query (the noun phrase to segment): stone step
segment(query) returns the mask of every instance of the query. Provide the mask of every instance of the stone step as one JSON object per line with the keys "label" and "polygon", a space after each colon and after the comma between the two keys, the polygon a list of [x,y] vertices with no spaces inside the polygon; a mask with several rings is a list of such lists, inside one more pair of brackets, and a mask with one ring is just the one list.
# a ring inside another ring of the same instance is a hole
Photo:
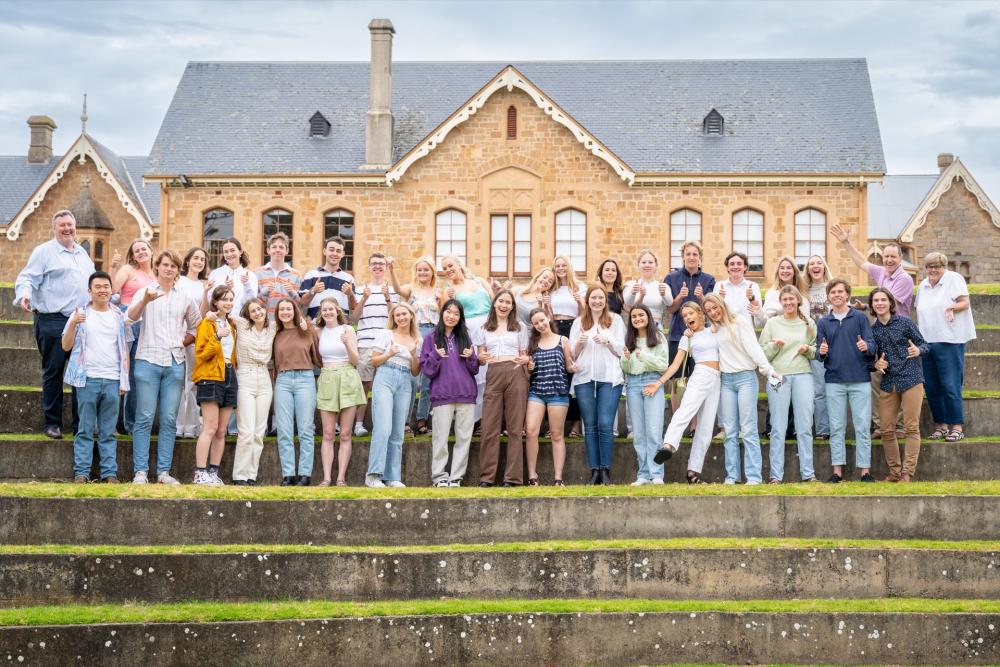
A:
{"label": "stone step", "polygon": [[703,537],[873,539],[1000,540],[1000,523],[994,519],[1000,508],[1000,495],[959,495],[961,488],[949,489],[954,495],[878,495],[878,489],[864,484],[866,495],[850,495],[852,489],[820,490],[813,496],[788,487],[752,489],[760,493],[730,495],[707,489],[664,489],[663,494],[581,490],[579,494],[464,495],[457,489],[442,492],[434,489],[391,496],[368,494],[346,499],[334,492],[324,498],[312,499],[257,500],[258,494],[184,497],[171,490],[122,488],[109,490],[108,497],[0,496],[0,544],[105,544],[111,539],[123,545],[229,544],[404,545],[591,539],[663,539],[679,537]]}
{"label": "stone step", "polygon": [[628,665],[677,663],[770,664],[890,664],[894,665],[995,664],[1000,660],[1000,613],[912,613],[851,611],[704,611],[700,605],[684,605],[684,611],[643,611],[665,606],[649,602],[620,611],[551,612],[498,604],[492,613],[466,612],[450,603],[441,614],[364,616],[365,607],[343,610],[339,617],[330,618],[304,612],[278,620],[262,620],[177,622],[175,614],[165,622],[101,623],[0,628],[0,645],[15,664],[64,666],[79,663],[78,656],[86,656],[92,664],[194,667],[239,656],[240,665],[471,665]]}
{"label": "stone step", "polygon": [[[929,441],[922,443],[917,479],[923,481],[1000,480],[1000,440],[995,441],[950,443]],[[70,438],[55,441],[26,435],[24,440],[0,440],[0,481],[29,480],[70,480],[73,476],[73,444]],[[425,487],[431,485],[431,442],[427,436],[405,440],[401,480],[408,486]],[[610,474],[616,483],[629,483],[636,479],[638,464],[632,441],[616,438]],[[572,439],[568,441],[563,478],[566,484],[586,484],[591,476],[582,439]],[[282,477],[275,439],[267,439],[262,453],[257,481],[262,484],[278,484]],[[184,484],[191,481],[194,469],[195,441],[179,440],[175,443],[173,472]],[[362,486],[367,468],[370,439],[355,438],[347,475],[348,484]],[[702,475],[707,482],[721,483],[725,477],[723,444],[714,440],[706,457]],[[672,459],[665,466],[665,482],[685,483],[690,441],[685,441]],[[829,444],[821,439],[813,446],[814,466],[817,477],[825,481],[832,473]],[[542,440],[540,446],[537,470],[541,484],[550,485],[554,478],[550,441]],[[118,443],[117,455],[118,472],[124,482],[132,479],[132,441],[124,439]],[[785,482],[800,482],[796,443],[785,442]],[[473,440],[465,479],[468,486],[480,481],[479,438]],[[880,443],[876,440],[872,452],[872,474],[881,481],[888,473]],[[234,457],[235,437],[227,440],[220,476],[230,483]],[[314,451],[313,485],[323,480],[319,442]],[[848,443],[846,479],[855,478],[853,444]],[[762,451],[765,480],[769,471],[769,447],[765,441]],[[95,449],[92,479],[100,478]],[[501,483],[506,456],[502,453],[499,469]],[[151,446],[150,461],[155,461],[156,439]]]}
{"label": "stone step", "polygon": [[881,548],[593,548],[568,550],[534,549],[510,551],[466,549],[443,552],[392,550],[314,553],[279,552],[237,547],[227,553],[113,553],[96,546],[85,553],[0,553],[0,601],[6,606],[77,604],[167,603],[200,600],[227,602],[298,600],[360,601],[456,598],[623,598],[717,600],[798,599],[821,598],[836,590],[837,599],[898,597],[1000,599],[1000,551],[895,548],[891,542]]}
{"label": "stone step", "polygon": [[0,347],[5,347],[29,349],[37,351],[36,342],[34,336],[34,328],[31,321],[26,320],[24,321],[4,321],[0,322]]}

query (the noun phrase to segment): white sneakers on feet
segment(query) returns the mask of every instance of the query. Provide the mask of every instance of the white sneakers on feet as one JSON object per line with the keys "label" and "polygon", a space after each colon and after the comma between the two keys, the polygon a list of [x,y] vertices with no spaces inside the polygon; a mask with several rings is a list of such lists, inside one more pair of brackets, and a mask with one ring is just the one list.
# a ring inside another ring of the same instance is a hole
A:
{"label": "white sneakers on feet", "polygon": [[638,478],[629,485],[634,486],[638,486],[649,485],[653,483],[653,480],[646,478]]}
{"label": "white sneakers on feet", "polygon": [[386,484],[382,481],[379,475],[367,474],[365,481],[365,486],[371,488],[385,488]]}
{"label": "white sneakers on feet", "polygon": [[461,484],[462,480],[458,479],[460,480],[451,480],[448,484],[449,487],[461,487]]}
{"label": "white sneakers on feet", "polygon": [[365,429],[361,423],[356,423],[354,427],[354,435],[359,437],[363,436],[368,435],[368,431]]}
{"label": "white sneakers on feet", "polygon": [[747,486],[752,485],[760,485],[761,483],[760,481],[750,480],[749,479],[746,483]]}
{"label": "white sneakers on feet", "polygon": [[225,484],[217,472],[209,471],[208,474],[211,479],[213,484],[219,486],[224,486]]}
{"label": "white sneakers on feet", "polygon": [[724,482],[725,485],[734,485],[738,482],[730,478],[726,478]]}
{"label": "white sneakers on feet", "polygon": [[444,488],[449,486],[449,482],[447,479],[443,479],[438,481],[433,485],[436,487],[440,488]]}
{"label": "white sneakers on feet", "polygon": [[663,479],[661,478],[654,478],[651,480],[651,484],[656,485],[663,485],[664,483]]}
{"label": "white sneakers on feet", "polygon": [[158,474],[157,478],[157,482],[161,484],[170,485],[180,485],[180,483],[177,479],[170,475],[168,471],[165,471]]}
{"label": "white sneakers on feet", "polygon": [[384,486],[391,488],[406,488],[406,485],[400,481],[396,480],[389,481],[385,481]]}
{"label": "white sneakers on feet", "polygon": [[132,484],[148,484],[148,475],[146,471],[140,471],[135,473],[133,479]]}
{"label": "white sneakers on feet", "polygon": [[213,483],[211,478],[208,472],[203,470],[196,470],[194,474],[193,484],[198,485],[212,485]]}

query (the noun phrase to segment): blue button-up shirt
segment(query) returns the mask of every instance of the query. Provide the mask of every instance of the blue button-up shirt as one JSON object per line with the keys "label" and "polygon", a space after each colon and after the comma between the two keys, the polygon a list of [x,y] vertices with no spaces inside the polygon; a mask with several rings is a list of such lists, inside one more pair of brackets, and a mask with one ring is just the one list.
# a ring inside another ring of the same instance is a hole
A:
{"label": "blue button-up shirt", "polygon": [[[677,311],[673,313],[669,327],[668,340],[672,342],[680,341],[686,328],[680,313],[680,309],[684,303],[693,302],[701,303],[695,295],[695,288],[700,284],[702,288],[704,297],[713,292],[715,284],[715,277],[700,270],[693,274],[689,273],[687,269],[682,267],[669,273],[663,281],[668,285],[674,298],[674,305],[677,305]],[[686,284],[690,293],[678,303],[680,289]]]}
{"label": "blue button-up shirt", "polygon": [[29,297],[33,308],[40,313],[60,313],[68,317],[78,308],[88,303],[89,299],[87,290],[89,277],[95,270],[94,263],[82,246],[76,243],[70,248],[63,246],[55,238],[36,247],[33,251],[26,266],[18,275],[15,282],[15,305],[19,305],[22,298]]}

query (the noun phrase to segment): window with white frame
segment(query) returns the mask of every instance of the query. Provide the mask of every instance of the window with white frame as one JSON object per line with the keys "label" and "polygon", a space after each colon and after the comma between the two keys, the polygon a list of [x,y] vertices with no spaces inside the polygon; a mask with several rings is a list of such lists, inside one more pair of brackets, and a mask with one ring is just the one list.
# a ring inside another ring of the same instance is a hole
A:
{"label": "window with white frame", "polygon": [[701,228],[702,218],[701,213],[692,209],[685,208],[672,213],[670,217],[670,269],[680,269],[683,265],[681,249],[686,241],[701,241]]}
{"label": "window with white frame", "polygon": [[800,267],[804,266],[810,256],[815,254],[826,257],[826,213],[814,208],[808,208],[795,213],[795,261]]}
{"label": "window with white frame", "polygon": [[496,276],[529,276],[531,271],[531,216],[526,214],[492,214],[491,219],[491,240],[490,273]]}
{"label": "window with white frame", "polygon": [[587,217],[585,213],[576,209],[567,209],[555,214],[555,255],[568,257],[576,272],[581,273],[586,272],[586,251]]}
{"label": "window with white frame", "polygon": [[748,258],[748,265],[747,270],[751,272],[763,272],[764,268],[764,218],[763,214],[753,209],[747,208],[738,211],[733,214],[733,250],[746,254]]}
{"label": "window with white frame", "polygon": [[467,263],[467,218],[465,213],[457,209],[448,209],[438,213],[436,217],[436,233],[435,258],[439,267],[442,258],[452,254],[460,259],[463,265]]}

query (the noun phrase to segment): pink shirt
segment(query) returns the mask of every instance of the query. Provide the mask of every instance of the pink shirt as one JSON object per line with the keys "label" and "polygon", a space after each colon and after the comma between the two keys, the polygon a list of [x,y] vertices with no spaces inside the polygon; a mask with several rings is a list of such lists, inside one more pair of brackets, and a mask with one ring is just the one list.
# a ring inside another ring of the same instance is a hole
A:
{"label": "pink shirt", "polygon": [[138,290],[150,284],[154,279],[147,274],[138,270],[134,270],[132,275],[128,281],[120,288],[120,297],[121,303],[127,306],[130,305],[135,294]]}
{"label": "pink shirt", "polygon": [[914,296],[914,279],[900,266],[891,276],[883,266],[868,263],[868,274],[874,285],[888,289],[893,295],[897,302],[897,314],[906,317],[910,317],[910,310]]}

